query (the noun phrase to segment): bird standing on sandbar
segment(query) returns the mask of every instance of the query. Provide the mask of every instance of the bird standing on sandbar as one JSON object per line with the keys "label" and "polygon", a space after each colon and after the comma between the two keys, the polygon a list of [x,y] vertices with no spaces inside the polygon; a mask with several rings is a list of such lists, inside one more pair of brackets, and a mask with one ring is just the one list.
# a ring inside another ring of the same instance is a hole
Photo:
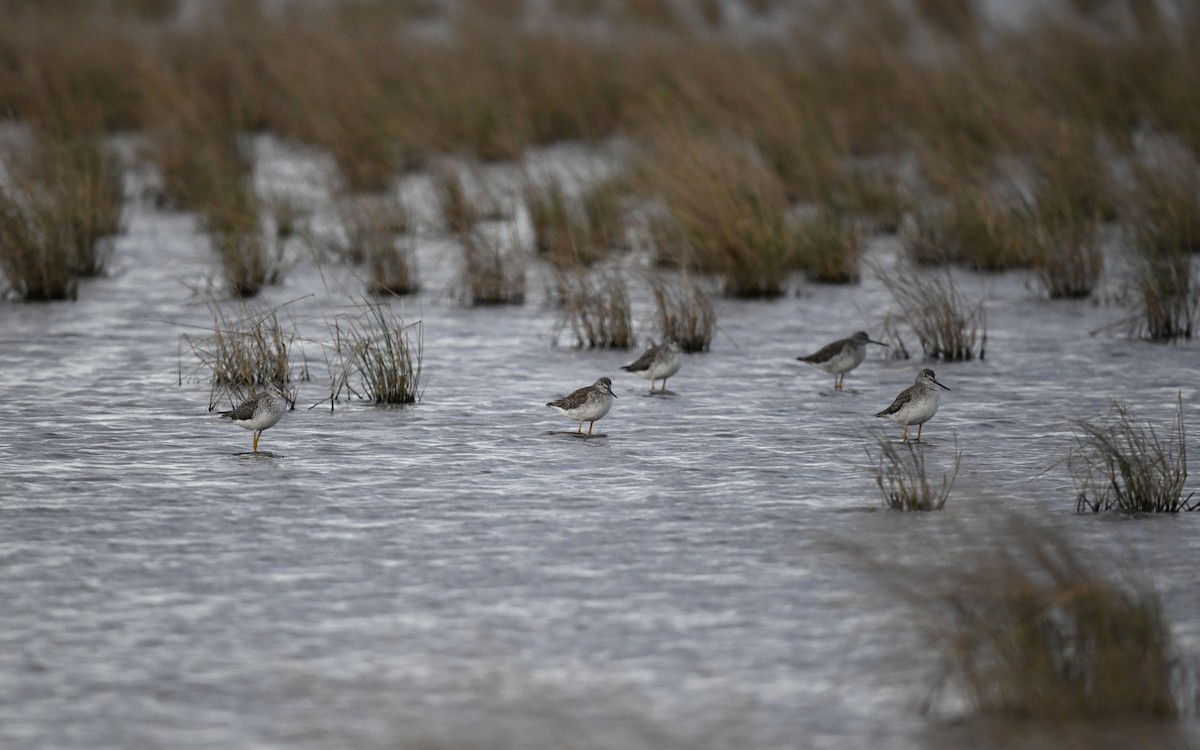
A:
{"label": "bird standing on sandbar", "polygon": [[576,434],[581,434],[583,421],[590,422],[588,435],[591,435],[595,422],[605,416],[611,408],[612,402],[616,397],[611,388],[611,380],[607,377],[601,377],[593,385],[581,388],[561,399],[549,402],[545,405],[553,408],[573,420],[580,422]]}
{"label": "bird standing on sandbar", "polygon": [[658,379],[663,379],[661,391],[666,391],[666,380],[679,370],[681,345],[675,336],[669,335],[661,343],[648,349],[634,362],[621,368],[623,370],[636,373],[642,377],[651,381],[651,392],[655,391],[655,384]]}
{"label": "bird standing on sandbar", "polygon": [[926,368],[919,371],[914,384],[901,392],[890,406],[874,416],[885,417],[904,426],[903,442],[907,442],[907,430],[909,425],[918,424],[918,433],[915,441],[919,443],[923,424],[933,417],[939,408],[940,396],[938,389],[951,390],[937,381],[933,370]]}
{"label": "bird standing on sandbar", "polygon": [[234,424],[254,432],[252,451],[257,453],[257,446],[262,432],[278,423],[285,412],[290,400],[282,389],[277,385],[272,385],[268,390],[256,393],[234,409],[220,413],[220,417],[230,419]]}
{"label": "bird standing on sandbar", "polygon": [[844,375],[858,366],[866,359],[866,343],[887,347],[885,343],[873,340],[863,331],[858,331],[851,336],[828,344],[813,354],[797,357],[797,360],[809,363],[825,371],[835,375],[835,391],[841,391],[843,387]]}

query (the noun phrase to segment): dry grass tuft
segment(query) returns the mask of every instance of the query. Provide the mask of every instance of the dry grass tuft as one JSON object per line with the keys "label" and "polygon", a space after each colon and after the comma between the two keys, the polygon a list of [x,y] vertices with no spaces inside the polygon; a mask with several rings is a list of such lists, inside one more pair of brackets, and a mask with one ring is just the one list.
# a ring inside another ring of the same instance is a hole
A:
{"label": "dry grass tuft", "polygon": [[463,261],[459,281],[460,297],[468,306],[521,305],[525,302],[526,280],[524,264],[513,243],[503,243],[496,238],[473,231],[463,237]]}
{"label": "dry grass tuft", "polygon": [[332,340],[331,350],[335,360],[330,367],[330,409],[341,399],[355,398],[383,405],[403,405],[417,402],[421,397],[420,383],[423,355],[423,327],[421,321],[407,324],[386,304],[365,300],[358,304],[358,314],[351,316],[340,316],[327,323]]}
{"label": "dry grass tuft", "polygon": [[402,240],[398,243],[394,236],[389,235],[374,240],[368,247],[367,263],[370,274],[366,284],[368,293],[381,296],[392,295],[401,296],[418,292],[420,286],[413,257],[414,253],[408,241]]}
{"label": "dry grass tuft", "polygon": [[772,297],[783,295],[795,264],[795,235],[788,222],[788,201],[783,184],[751,145],[708,138],[682,136],[658,141],[654,158],[641,169],[648,193],[661,199],[670,215],[675,235],[679,237],[683,249],[682,266],[704,273],[717,273],[723,278],[725,293],[739,298]]}
{"label": "dry grass tuft", "polygon": [[797,266],[804,271],[810,281],[820,283],[843,284],[856,282],[860,279],[859,264],[862,241],[862,232],[856,224],[827,209],[820,209],[813,215],[800,219],[795,228],[795,249]]}
{"label": "dry grass tuft", "polygon": [[1192,256],[1177,249],[1165,248],[1154,227],[1142,225],[1135,230],[1132,293],[1134,309],[1130,325],[1132,334],[1154,341],[1169,341],[1192,338],[1196,326],[1200,319],[1200,293],[1192,266]]}
{"label": "dry grass tuft", "polygon": [[660,340],[672,335],[679,341],[682,351],[690,353],[707,351],[716,332],[717,316],[711,298],[694,278],[684,275],[677,284],[671,285],[659,275],[651,279],[651,289],[655,299],[659,328],[661,333]]}
{"label": "dry grass tuft", "polygon": [[944,672],[929,705],[945,685],[955,683],[976,713],[1012,718],[1060,720],[1175,717],[1180,712],[1172,692],[1172,680],[1179,667],[1159,598],[1150,588],[1106,579],[1099,571],[1112,570],[1110,563],[1085,560],[1063,537],[1054,532],[1014,524],[1009,532],[982,547],[972,559],[956,559],[932,579],[927,570],[920,571],[921,581],[906,588],[912,603],[927,621],[928,637],[943,652]]}
{"label": "dry grass tuft", "polygon": [[893,510],[908,511],[924,511],[941,510],[948,499],[961,462],[961,451],[956,450],[953,472],[943,475],[940,487],[932,487],[927,478],[924,447],[913,443],[898,444],[879,433],[875,439],[880,452],[877,460],[867,451],[868,457],[875,465],[875,480],[887,507]]}
{"label": "dry grass tuft", "polygon": [[901,309],[903,317],[920,341],[926,357],[951,361],[969,360],[976,357],[983,359],[986,353],[986,319],[983,302],[970,303],[957,288],[949,272],[939,273],[926,272],[902,262],[886,269],[877,268],[876,272]]}
{"label": "dry grass tuft", "polygon": [[558,268],[592,264],[601,259],[621,241],[623,227],[615,183],[608,181],[601,182],[584,191],[577,201],[571,198],[562,184],[555,180],[536,181],[528,177],[524,184],[524,198],[532,226],[535,250]]}
{"label": "dry grass tuft", "polygon": [[225,186],[219,200],[207,205],[201,222],[221,260],[227,286],[237,297],[248,298],[257,295],[264,285],[280,283],[287,269],[283,243],[268,241],[261,222],[259,201],[247,178],[238,178]]}
{"label": "dry grass tuft", "polygon": [[1031,221],[1027,211],[1007,204],[989,191],[969,189],[954,195],[946,208],[920,210],[914,215],[915,223],[902,234],[909,257],[918,264],[933,265],[957,263],[979,271],[1000,271],[1023,267],[1028,264],[1026,247],[1031,227]]}
{"label": "dry grass tuft", "polygon": [[554,341],[558,340],[563,330],[570,328],[574,338],[574,345],[578,348],[627,349],[636,344],[631,321],[631,311],[626,281],[622,275],[615,271],[593,274],[578,270],[558,270],[555,279],[561,308],[560,318],[554,333]]}
{"label": "dry grass tuft", "polygon": [[1103,420],[1078,420],[1075,446],[1068,455],[1068,465],[1077,489],[1076,512],[1116,510],[1127,513],[1176,512],[1200,509],[1200,501],[1191,502],[1192,494],[1183,495],[1187,477],[1185,432],[1181,396],[1177,396],[1175,417],[1166,437],[1160,437],[1152,424],[1141,424],[1134,421],[1126,405],[1114,401],[1110,414]]}
{"label": "dry grass tuft", "polygon": [[455,234],[465,234],[470,232],[480,218],[481,212],[468,195],[462,178],[454,171],[448,169],[442,171],[435,180],[435,185],[443,227],[449,232]]}
{"label": "dry grass tuft", "polygon": [[1099,227],[1095,219],[1073,213],[1068,205],[1056,209],[1040,204],[1038,224],[1030,238],[1028,250],[1034,278],[1051,299],[1076,299],[1090,296],[1099,283],[1104,265],[1103,252],[1098,240]]}
{"label": "dry grass tuft", "polygon": [[[289,356],[296,338],[294,322],[286,331],[279,320],[280,308],[253,310],[243,306],[236,317],[228,315],[216,302],[208,302],[213,321],[212,332],[201,336],[181,335],[181,353],[184,346],[198,363],[189,375],[206,377],[210,383],[210,412],[223,402],[242,400],[256,390],[272,384],[285,386],[294,379],[307,379],[306,367],[298,374],[293,373]],[[181,356],[179,380],[181,384],[184,374]]]}

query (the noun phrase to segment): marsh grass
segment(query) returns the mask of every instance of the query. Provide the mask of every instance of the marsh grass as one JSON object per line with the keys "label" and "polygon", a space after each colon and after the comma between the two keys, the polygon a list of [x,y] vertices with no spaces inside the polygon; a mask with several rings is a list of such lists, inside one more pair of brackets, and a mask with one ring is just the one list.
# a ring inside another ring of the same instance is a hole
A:
{"label": "marsh grass", "polygon": [[867,449],[868,458],[874,465],[874,478],[886,506],[892,510],[907,511],[926,511],[941,510],[949,497],[961,463],[961,451],[956,448],[953,470],[942,475],[940,485],[931,485],[927,476],[925,460],[925,447],[912,443],[897,444],[880,433],[874,437],[879,451],[877,458]]}
{"label": "marsh grass", "polygon": [[1069,202],[1055,202],[1051,196],[1041,196],[1035,208],[1035,225],[1028,239],[1028,253],[1033,276],[1037,283],[1051,299],[1076,299],[1090,296],[1099,283],[1104,267],[1104,254],[1099,242],[1100,226],[1095,216],[1083,213]]}
{"label": "marsh grass", "polygon": [[680,238],[670,245],[683,247],[682,267],[722,276],[726,295],[743,298],[776,297],[784,293],[796,263],[795,233],[789,225],[787,194],[778,176],[770,169],[754,147],[742,142],[682,135],[658,141],[654,157],[640,169],[646,190],[663,202],[670,217],[669,234]]}
{"label": "marsh grass", "polygon": [[557,270],[555,280],[558,298],[561,306],[559,319],[554,330],[553,339],[556,343],[564,330],[571,329],[575,348],[602,349],[628,349],[635,344],[627,284],[623,276],[617,271],[590,273],[580,270]]}
{"label": "marsh grass", "polygon": [[397,198],[371,195],[342,196],[335,205],[340,231],[335,238],[318,243],[334,257],[345,262],[359,264],[368,260],[381,249],[392,247],[397,236],[409,232],[413,223],[406,204]]}
{"label": "marsh grass", "polygon": [[1130,221],[1161,254],[1200,252],[1200,174],[1194,159],[1184,159],[1181,163],[1168,166],[1143,166],[1135,169],[1135,189],[1130,197]]}
{"label": "marsh grass", "polygon": [[717,324],[717,315],[710,297],[695,279],[685,274],[677,284],[671,284],[660,276],[651,277],[650,284],[656,307],[657,320],[662,339],[673,335],[680,343],[682,351],[692,353],[707,351],[716,332]]}
{"label": "marsh grass", "polygon": [[41,133],[38,137],[28,175],[58,208],[60,231],[65,233],[74,250],[72,269],[79,276],[98,276],[104,272],[110,250],[106,239],[120,232],[123,201],[123,170],[117,157],[107,150],[99,136],[69,136]]}
{"label": "marsh grass", "polygon": [[857,282],[860,277],[859,264],[862,242],[862,232],[856,224],[826,208],[821,208],[812,215],[799,219],[794,228],[796,264],[806,275],[809,280],[818,283],[845,284]]}
{"label": "marsh grass", "polygon": [[421,320],[407,324],[387,303],[364,300],[357,304],[357,313],[348,316],[342,315],[326,321],[332,342],[330,347],[334,360],[330,365],[329,400],[332,411],[337,402],[354,398],[380,405],[405,405],[419,401],[422,394],[420,385],[423,359],[423,326]]}
{"label": "marsh grass", "polygon": [[920,581],[901,586],[924,622],[929,640],[942,652],[942,674],[925,708],[930,709],[947,686],[955,685],[976,713],[1009,718],[1051,720],[1112,720],[1138,718],[1173,718],[1180,712],[1171,685],[1181,665],[1173,650],[1170,630],[1159,598],[1146,583],[1115,580],[1109,571],[1129,569],[1110,560],[1086,560],[1060,533],[1016,523],[989,543],[970,540],[975,552],[955,559],[937,571],[919,570]]}
{"label": "marsh grass", "polygon": [[237,297],[248,298],[257,295],[265,285],[280,283],[288,270],[284,242],[268,241],[263,229],[259,202],[247,180],[240,178],[228,184],[219,201],[209,205],[202,217],[202,224],[221,261],[226,285]]}
{"label": "marsh grass", "polygon": [[513,242],[505,243],[494,237],[472,231],[463,237],[463,261],[458,280],[459,298],[469,306],[521,305],[525,301],[526,277],[524,264]]}
{"label": "marsh grass", "polygon": [[32,149],[21,158],[11,157],[3,161],[8,183],[0,192],[0,268],[17,297],[26,301],[73,300],[77,292],[76,276],[95,276],[103,273],[111,248],[110,236],[120,232],[122,204],[122,172],[118,160],[106,150],[98,137],[36,132]]}
{"label": "marsh grass", "polygon": [[74,270],[75,247],[69,236],[61,231],[60,208],[46,196],[0,188],[0,267],[8,284],[19,299],[31,302],[75,299],[77,294],[77,282]]}
{"label": "marsh grass", "polygon": [[950,361],[962,361],[986,357],[986,318],[983,301],[972,303],[958,290],[949,271],[942,272],[924,271],[902,261],[889,268],[876,268],[876,273],[900,308],[905,321],[920,340],[925,357]]}
{"label": "marsh grass", "polygon": [[434,183],[443,227],[449,232],[455,234],[468,234],[481,218],[481,211],[469,195],[467,189],[461,176],[451,169],[444,169],[437,176]]}
{"label": "marsh grass", "polygon": [[282,306],[264,310],[255,310],[241,305],[237,315],[230,315],[216,301],[210,301],[208,305],[213,321],[210,331],[202,335],[182,334],[180,341],[179,382],[185,378],[182,353],[185,349],[195,359],[195,365],[185,375],[205,378],[210,384],[209,412],[225,401],[239,401],[258,389],[273,384],[285,387],[294,380],[306,380],[308,376],[306,364],[294,372],[290,356],[297,337],[294,320],[286,329],[279,320]]}
{"label": "marsh grass", "polygon": [[536,252],[558,268],[592,264],[607,255],[615,236],[614,221],[619,222],[614,195],[602,187],[596,187],[585,192],[581,200],[572,199],[562,184],[556,180],[550,179],[539,181],[527,177],[523,187],[523,197],[530,219]]}
{"label": "marsh grass", "polygon": [[944,208],[919,210],[914,216],[915,222],[902,235],[909,258],[921,265],[937,265],[957,263],[979,271],[1003,271],[1028,265],[1026,248],[1032,225],[1030,217],[1023,207],[1010,205],[988,191],[977,189],[969,189],[955,195]]}
{"label": "marsh grass", "polygon": [[410,240],[397,238],[391,234],[374,238],[368,246],[366,261],[369,273],[366,283],[368,293],[379,296],[401,296],[417,292],[421,288],[414,259],[414,254]]}
{"label": "marsh grass", "polygon": [[1178,395],[1174,420],[1162,436],[1152,424],[1135,421],[1126,405],[1115,401],[1110,412],[1104,419],[1076,421],[1076,446],[1069,452],[1067,464],[1077,490],[1076,512],[1117,510],[1126,513],[1180,512],[1200,509],[1200,501],[1192,501],[1192,493],[1184,495],[1187,476],[1186,438],[1181,395]]}
{"label": "marsh grass", "polygon": [[1133,307],[1129,325],[1131,334],[1155,341],[1170,341],[1192,338],[1197,323],[1200,319],[1200,292],[1196,280],[1192,256],[1177,249],[1165,249],[1153,226],[1135,227],[1133,269],[1130,295]]}

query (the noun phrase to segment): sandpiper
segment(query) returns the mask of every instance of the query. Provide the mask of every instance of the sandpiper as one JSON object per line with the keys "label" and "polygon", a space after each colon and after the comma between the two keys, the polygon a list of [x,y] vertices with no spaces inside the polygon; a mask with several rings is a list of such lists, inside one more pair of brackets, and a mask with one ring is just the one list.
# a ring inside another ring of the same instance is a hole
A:
{"label": "sandpiper", "polygon": [[813,354],[797,357],[797,360],[809,363],[825,371],[835,375],[835,391],[843,390],[844,375],[858,366],[865,360],[867,343],[887,347],[885,343],[873,340],[863,331],[858,331],[851,336],[828,344]]}
{"label": "sandpiper", "polygon": [[918,434],[915,441],[920,442],[922,425],[934,416],[939,407],[940,395],[938,389],[951,390],[937,381],[933,370],[925,368],[918,373],[914,384],[901,392],[889,407],[878,413],[874,416],[888,418],[904,427],[903,441],[907,442],[907,426],[914,424],[918,425]]}
{"label": "sandpiper", "polygon": [[578,434],[582,433],[582,423],[586,421],[590,422],[588,435],[592,434],[594,422],[605,416],[611,408],[612,402],[616,397],[611,388],[611,380],[607,377],[601,377],[593,385],[581,388],[561,399],[546,403],[571,419],[579,422]]}
{"label": "sandpiper", "polygon": [[621,368],[626,371],[637,373],[643,378],[651,380],[651,392],[655,392],[655,383],[660,377],[663,381],[661,390],[666,392],[666,380],[680,369],[680,355],[681,347],[679,341],[672,335],[668,335],[661,343],[648,349],[634,362]]}
{"label": "sandpiper", "polygon": [[257,446],[262,432],[278,423],[282,417],[290,401],[284,391],[277,385],[272,385],[268,390],[256,393],[234,409],[220,413],[221,417],[230,419],[234,424],[254,432],[252,451],[257,452]]}

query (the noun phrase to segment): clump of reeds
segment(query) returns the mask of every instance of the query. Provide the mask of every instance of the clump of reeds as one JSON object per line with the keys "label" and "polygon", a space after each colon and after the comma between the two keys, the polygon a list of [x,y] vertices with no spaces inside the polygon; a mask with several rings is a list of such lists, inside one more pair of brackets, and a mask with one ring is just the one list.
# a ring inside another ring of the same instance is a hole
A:
{"label": "clump of reeds", "polygon": [[631,311],[626,281],[620,273],[614,271],[591,275],[581,271],[559,270],[556,274],[557,293],[561,308],[560,319],[556,327],[554,338],[556,342],[563,330],[570,328],[577,348],[629,349],[635,342],[631,319]]}
{"label": "clump of reeds", "polygon": [[1077,420],[1076,444],[1068,456],[1068,465],[1077,489],[1076,512],[1110,510],[1133,513],[1192,511],[1200,507],[1200,501],[1191,502],[1192,494],[1184,495],[1187,476],[1185,431],[1181,395],[1177,399],[1175,417],[1165,436],[1161,436],[1152,424],[1135,422],[1125,404],[1114,401],[1110,414],[1102,420]]}
{"label": "clump of reeds", "polygon": [[679,341],[682,351],[691,353],[707,351],[716,332],[717,315],[710,297],[694,278],[685,275],[677,285],[670,284],[659,275],[651,279],[651,289],[656,303],[658,324],[662,337],[673,336]]}
{"label": "clump of reeds", "polygon": [[38,133],[32,151],[22,160],[6,159],[7,186],[0,190],[0,268],[18,297],[28,301],[75,299],[77,287],[75,277],[102,274],[109,251],[108,237],[119,232],[122,203],[122,175],[118,162],[96,137]]}
{"label": "clump of reeds", "polygon": [[1146,585],[1115,581],[1101,573],[1114,567],[1085,559],[1060,535],[1047,530],[1014,524],[1010,532],[981,547],[973,559],[955,559],[935,576],[921,570],[921,583],[907,587],[909,596],[925,621],[929,638],[943,653],[944,671],[928,707],[947,683],[957,685],[973,710],[981,714],[1024,719],[1065,720],[1069,719],[1170,718],[1180,713],[1171,687],[1180,664],[1173,651],[1170,631],[1158,596]]}
{"label": "clump of reeds", "polygon": [[28,172],[29,179],[58,207],[60,230],[65,233],[74,250],[73,271],[79,276],[96,276],[104,272],[108,254],[107,238],[120,233],[123,202],[123,171],[117,157],[106,149],[99,137],[39,134]]}
{"label": "clump of reeds", "polygon": [[1200,316],[1200,289],[1197,285],[1191,257],[1177,248],[1169,249],[1161,245],[1153,227],[1142,226],[1135,228],[1132,288],[1132,299],[1135,309],[1131,318],[1131,331],[1136,335],[1155,341],[1168,341],[1191,338]]}
{"label": "clump of reeds", "polygon": [[286,271],[283,243],[269,242],[264,234],[259,211],[259,201],[247,178],[238,178],[227,184],[222,194],[206,207],[202,216],[202,223],[221,261],[227,285],[235,295],[245,298],[256,296],[264,285],[280,283]]}
{"label": "clump of reeds", "polygon": [[321,243],[320,247],[339,260],[356,264],[369,260],[378,250],[392,247],[397,236],[407,233],[411,229],[412,221],[406,204],[398,198],[369,195],[346,196],[338,200],[336,210],[340,232],[336,236]]}
{"label": "clump of reeds", "polygon": [[902,235],[910,260],[922,265],[939,265],[949,263],[959,263],[975,270],[1000,271],[1027,265],[1026,245],[1031,225],[1028,213],[1021,208],[1007,205],[989,191],[970,189],[955,195],[947,206],[935,209],[925,209],[915,213],[913,222]]}
{"label": "clump of reeds", "polygon": [[[180,343],[193,355],[197,363],[191,375],[203,374],[210,382],[210,411],[228,397],[237,400],[262,387],[272,384],[284,386],[296,378],[290,362],[290,353],[296,338],[295,324],[285,330],[279,319],[279,308],[252,310],[242,306],[237,316],[227,314],[216,302],[209,302],[213,322],[211,332],[203,335],[182,334]],[[181,357],[179,377],[182,384],[184,373]],[[306,379],[306,371],[297,376]]]}
{"label": "clump of reeds", "polygon": [[496,238],[472,231],[463,237],[463,261],[459,281],[460,296],[467,305],[476,306],[523,304],[525,300],[526,277],[523,261],[511,244],[508,248]]}
{"label": "clump of reeds", "polygon": [[873,457],[868,449],[868,456],[875,465],[875,482],[888,509],[904,511],[924,511],[941,510],[947,501],[958,473],[961,460],[961,452],[956,450],[953,471],[942,476],[940,486],[932,486],[928,480],[925,461],[925,448],[913,443],[904,443],[899,445],[880,434],[875,437],[879,452],[878,458]]}
{"label": "clump of reeds", "polygon": [[800,219],[794,228],[796,261],[797,265],[806,275],[809,280],[820,283],[842,284],[856,282],[860,277],[858,264],[861,250],[862,233],[856,224],[823,207],[812,215]]}
{"label": "clump of reeds", "polygon": [[535,251],[559,268],[590,264],[604,257],[617,242],[622,227],[616,193],[610,182],[602,182],[584,191],[578,200],[572,199],[563,185],[555,179],[537,180],[528,177],[524,183],[523,194],[533,233]]}
{"label": "clump of reeds", "polygon": [[899,306],[904,319],[919,339],[926,357],[951,361],[969,360],[976,357],[983,359],[986,353],[986,317],[983,302],[972,303],[957,289],[950,272],[926,272],[902,261],[891,267],[877,270],[880,279]]}
{"label": "clump of reeds", "polygon": [[0,188],[0,267],[7,282],[18,298],[27,301],[71,300],[76,298],[77,282],[73,267],[75,248],[66,233],[62,232],[58,207],[46,197]]}
{"label": "clump of reeds", "polygon": [[1195,161],[1189,158],[1173,165],[1143,166],[1135,170],[1135,189],[1130,198],[1130,220],[1161,254],[1200,252],[1200,178]]}
{"label": "clump of reeds", "polygon": [[1051,299],[1071,299],[1089,297],[1099,282],[1104,266],[1103,253],[1098,241],[1098,224],[1094,218],[1077,214],[1068,206],[1053,207],[1042,204],[1037,208],[1039,218],[1036,227],[1029,237],[1028,251],[1034,278]]}
{"label": "clump of reeds", "polygon": [[737,297],[773,297],[783,295],[795,264],[795,234],[789,225],[787,196],[783,184],[751,144],[691,136],[659,140],[655,157],[642,170],[649,191],[663,201],[684,252],[683,264],[700,272],[721,274],[726,294]]}
{"label": "clump of reeds", "polygon": [[331,348],[336,361],[332,364],[329,384],[331,409],[340,399],[352,397],[384,405],[400,405],[414,403],[421,398],[420,384],[423,356],[423,327],[421,321],[408,324],[386,304],[364,300],[359,305],[359,313],[351,317],[340,316],[327,323],[333,343]]}
{"label": "clump of reeds", "polygon": [[470,232],[480,218],[480,210],[468,195],[464,181],[455,171],[446,168],[436,177],[435,186],[443,225],[448,233],[463,234]]}

